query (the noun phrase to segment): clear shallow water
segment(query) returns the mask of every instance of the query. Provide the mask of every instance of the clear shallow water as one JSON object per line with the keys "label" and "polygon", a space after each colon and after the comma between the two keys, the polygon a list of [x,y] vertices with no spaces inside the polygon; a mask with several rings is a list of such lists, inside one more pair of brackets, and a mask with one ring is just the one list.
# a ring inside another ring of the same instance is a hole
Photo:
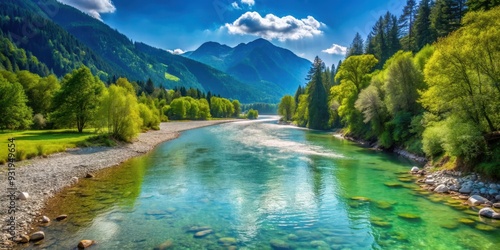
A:
{"label": "clear shallow water", "polygon": [[[74,249],[80,239],[92,239],[99,243],[92,249],[151,249],[170,239],[173,244],[172,249],[227,249],[229,245],[242,249],[271,249],[271,241],[296,249],[500,249],[500,223],[480,220],[476,212],[460,205],[462,201],[458,201],[420,191],[407,172],[411,167],[411,163],[386,154],[359,147],[350,142],[338,139],[329,134],[276,125],[274,121],[257,121],[232,123],[184,132],[179,139],[162,144],[149,154],[124,163],[121,167],[103,170],[95,179],[81,180],[78,185],[66,190],[52,200],[46,214],[53,218],[60,214],[69,214],[68,220],[52,223],[43,229],[48,237],[38,246],[26,245],[27,248]],[[203,238],[195,238],[193,232],[187,232],[192,226],[209,226],[214,232]],[[224,245],[219,238],[232,238]]]}

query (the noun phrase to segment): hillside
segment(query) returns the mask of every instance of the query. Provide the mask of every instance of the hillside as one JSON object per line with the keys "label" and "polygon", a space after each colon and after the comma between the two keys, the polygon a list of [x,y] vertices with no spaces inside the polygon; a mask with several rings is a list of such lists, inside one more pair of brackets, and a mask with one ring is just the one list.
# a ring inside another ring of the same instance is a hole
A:
{"label": "hillside", "polygon": [[[72,7],[60,3],[54,0],[43,1],[44,6],[37,5],[38,1],[5,0],[0,3],[0,27],[2,32],[11,42],[37,58],[58,76],[62,76],[82,64],[87,66],[104,81],[113,76],[124,76],[132,80],[144,80],[151,78],[155,84],[170,88],[178,86],[191,87],[220,94],[229,98],[237,98],[244,102],[267,101],[278,98],[270,95],[262,90],[243,83],[225,73],[198,62],[184,57],[173,55],[163,50],[153,48],[141,43],[133,43],[129,38],[99,21]],[[30,26],[30,34],[26,34],[26,24],[38,24]]]}
{"label": "hillside", "polygon": [[203,44],[196,50],[183,55],[212,66],[233,76],[238,80],[250,82],[256,86],[263,87],[272,91],[277,91],[283,94],[289,94],[294,92],[298,86],[304,84],[304,77],[307,73],[311,65],[309,61],[296,55],[292,52],[286,49],[278,47],[264,39],[258,39],[246,44],[242,43],[233,48],[214,42],[208,42]]}

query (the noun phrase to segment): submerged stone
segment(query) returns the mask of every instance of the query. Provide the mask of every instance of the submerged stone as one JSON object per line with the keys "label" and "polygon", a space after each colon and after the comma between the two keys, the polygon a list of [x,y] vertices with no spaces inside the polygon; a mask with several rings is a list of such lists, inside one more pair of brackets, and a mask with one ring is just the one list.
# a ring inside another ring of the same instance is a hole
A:
{"label": "submerged stone", "polygon": [[496,228],[492,226],[484,224],[479,224],[474,227],[477,229],[483,231],[492,231],[496,230]]}
{"label": "submerged stone", "polygon": [[195,233],[194,237],[197,238],[201,238],[206,236],[214,232],[212,231],[214,230],[209,229],[209,230],[200,231]]}
{"label": "submerged stone", "polygon": [[404,186],[400,183],[394,182],[387,182],[383,184],[385,185],[392,188],[399,188]]}
{"label": "submerged stone", "polygon": [[166,241],[154,248],[154,250],[164,250],[169,249],[173,247],[173,241],[169,239],[169,240]]}
{"label": "submerged stone", "polygon": [[370,201],[370,199],[366,197],[359,196],[358,196],[351,197],[351,200],[364,201]]}
{"label": "submerged stone", "polygon": [[458,228],[459,224],[455,222],[448,222],[450,223],[446,223],[440,224],[441,227],[447,229],[452,230]]}
{"label": "submerged stone", "polygon": [[402,218],[403,219],[414,221],[420,220],[421,219],[420,216],[414,214],[408,213],[401,213],[397,215],[399,216],[398,217]]}
{"label": "submerged stone", "polygon": [[92,240],[81,240],[78,244],[78,248],[80,249],[84,249],[89,247],[93,245],[96,242]]}
{"label": "submerged stone", "polygon": [[471,219],[465,218],[461,218],[460,217],[459,222],[467,225],[471,225],[475,223],[475,221]]}
{"label": "submerged stone", "polygon": [[278,239],[272,239],[270,242],[270,247],[271,245],[272,249],[279,250],[286,250],[291,249],[289,244],[282,240]]}
{"label": "submerged stone", "polygon": [[236,238],[228,237],[224,237],[219,239],[218,238],[218,243],[226,246],[232,245],[236,245],[238,242]]}
{"label": "submerged stone", "polygon": [[390,202],[384,201],[378,201],[380,202],[376,202],[376,206],[381,209],[392,209],[392,204]]}
{"label": "submerged stone", "polygon": [[295,241],[299,239],[300,238],[296,235],[294,234],[290,234],[287,236],[288,240],[290,240]]}

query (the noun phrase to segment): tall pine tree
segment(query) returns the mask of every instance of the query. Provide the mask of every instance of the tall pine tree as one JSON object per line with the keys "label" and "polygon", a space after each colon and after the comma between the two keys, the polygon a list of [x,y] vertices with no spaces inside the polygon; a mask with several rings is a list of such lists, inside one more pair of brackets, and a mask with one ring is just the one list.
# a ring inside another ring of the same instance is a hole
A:
{"label": "tall pine tree", "polygon": [[323,79],[322,75],[325,68],[323,61],[317,56],[316,56],[313,63],[308,75],[309,82],[307,87],[309,96],[308,105],[309,115],[309,119],[308,127],[312,129],[327,129],[328,125],[329,118],[328,101],[328,96],[325,88],[323,83]]}
{"label": "tall pine tree", "polygon": [[[348,50],[348,54],[347,52],[346,57],[347,58],[350,56],[356,55],[360,55],[364,54],[364,42],[360,34],[358,33],[357,32]],[[332,67],[332,72],[335,68]]]}
{"label": "tall pine tree", "polygon": [[414,44],[414,24],[416,19],[417,11],[417,4],[415,0],[407,0],[406,6],[404,7],[403,12],[400,17],[398,21],[401,34],[403,42],[402,41],[403,45],[406,50],[415,51]]}
{"label": "tall pine tree", "polygon": [[416,50],[418,51],[428,44],[432,44],[435,40],[435,36],[433,31],[431,27],[431,18],[430,20],[431,12],[431,5],[430,0],[422,0],[419,5],[415,23],[414,25],[415,31],[415,40]]}

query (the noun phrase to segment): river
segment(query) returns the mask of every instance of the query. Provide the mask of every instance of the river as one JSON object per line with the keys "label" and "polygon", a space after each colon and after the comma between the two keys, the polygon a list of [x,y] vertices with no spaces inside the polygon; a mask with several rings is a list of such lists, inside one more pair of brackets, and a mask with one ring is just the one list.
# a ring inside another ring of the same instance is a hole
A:
{"label": "river", "polygon": [[[40,229],[46,232],[46,239],[37,246],[28,245],[24,248],[73,249],[81,239],[96,240],[97,244],[91,249],[151,249],[163,243],[173,249],[271,249],[272,244],[275,248],[290,249],[497,249],[500,244],[500,223],[491,221],[482,221],[472,209],[461,205],[462,201],[422,191],[408,173],[413,163],[396,156],[361,147],[351,142],[337,138],[330,133],[312,131],[276,124],[274,117],[253,121],[243,121],[186,131],[177,139],[160,145],[152,152],[124,163],[120,166],[103,170],[95,178],[81,180],[77,185],[66,189],[50,201],[46,213],[51,219],[60,214],[68,214],[68,219],[59,222],[54,220],[47,226]],[[194,237],[196,227],[208,227],[213,231],[202,237]]]}

